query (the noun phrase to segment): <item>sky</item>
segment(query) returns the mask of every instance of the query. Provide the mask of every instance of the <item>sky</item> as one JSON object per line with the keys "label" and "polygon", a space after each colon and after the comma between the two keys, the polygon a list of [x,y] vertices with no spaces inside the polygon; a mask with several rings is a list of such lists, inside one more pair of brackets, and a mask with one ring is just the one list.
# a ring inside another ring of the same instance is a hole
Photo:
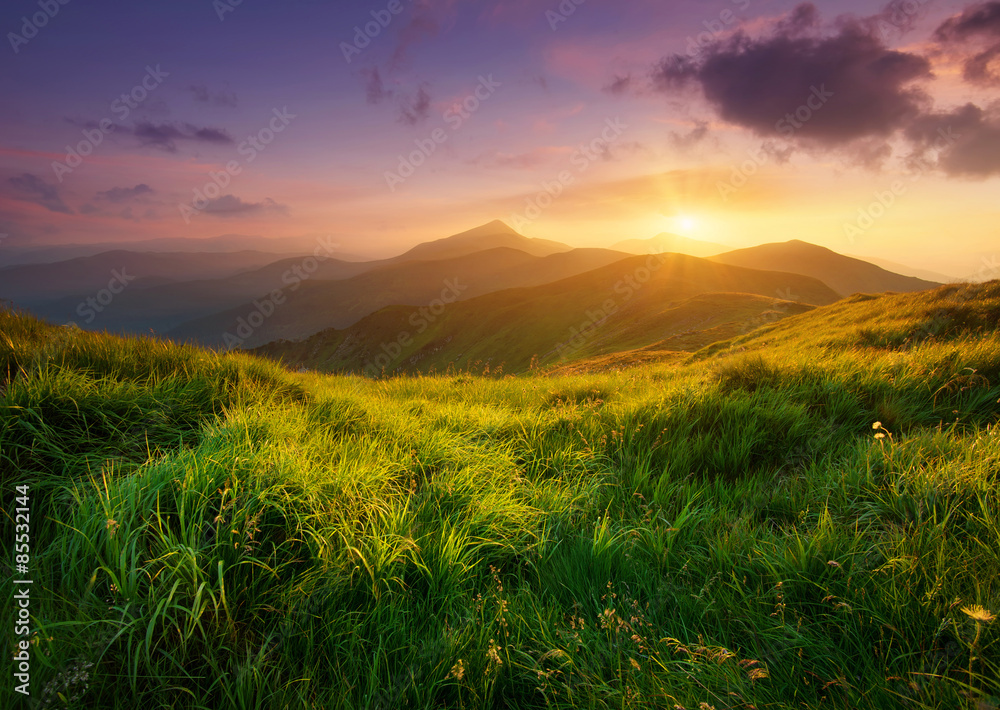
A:
{"label": "sky", "polygon": [[0,247],[126,242],[168,237],[203,238],[226,234],[265,236],[291,246],[331,235],[345,252],[381,257],[500,218],[525,235],[592,247],[669,232],[733,247],[799,238],[856,256],[886,259],[962,278],[998,268],[1000,233],[1000,2],[913,0],[796,3],[779,0],[380,0],[334,3],[309,0],[183,0],[154,3],[101,0],[7,0],[0,11]]}

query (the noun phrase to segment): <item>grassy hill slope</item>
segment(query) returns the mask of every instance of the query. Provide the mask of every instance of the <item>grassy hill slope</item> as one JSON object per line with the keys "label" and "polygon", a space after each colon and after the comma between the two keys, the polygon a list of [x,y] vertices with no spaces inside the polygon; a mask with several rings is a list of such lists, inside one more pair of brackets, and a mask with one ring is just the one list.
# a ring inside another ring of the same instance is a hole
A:
{"label": "grassy hill slope", "polygon": [[6,490],[27,486],[31,518],[31,689],[50,707],[592,708],[714,707],[989,708],[1000,699],[1000,495],[996,484],[1000,463],[1000,282],[910,295],[863,297],[789,317],[691,357],[687,364],[652,364],[615,373],[488,378],[468,374],[387,380],[291,374],[257,358],[75,331],[0,312],[0,477]]}

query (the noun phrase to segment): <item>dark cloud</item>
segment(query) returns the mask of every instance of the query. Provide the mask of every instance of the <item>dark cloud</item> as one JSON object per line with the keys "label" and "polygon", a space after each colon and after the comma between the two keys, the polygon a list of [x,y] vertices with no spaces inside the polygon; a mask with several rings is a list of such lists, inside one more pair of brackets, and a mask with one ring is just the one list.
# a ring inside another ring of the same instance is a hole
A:
{"label": "dark cloud", "polygon": [[995,86],[1000,85],[1000,2],[986,2],[969,6],[961,13],[951,17],[939,25],[934,34],[934,38],[948,49],[959,53],[963,62],[963,78],[970,83]]}
{"label": "dark cloud", "polygon": [[431,106],[431,97],[425,86],[421,86],[414,97],[401,97],[399,100],[399,112],[398,119],[403,123],[407,125],[414,126],[422,122],[428,118]]}
{"label": "dark cloud", "polygon": [[245,202],[232,194],[227,194],[208,202],[207,206],[203,209],[204,213],[220,217],[241,216],[254,213],[269,212],[287,214],[288,206],[277,203],[269,197],[259,202]]}
{"label": "dark cloud", "polygon": [[989,36],[1000,38],[1000,2],[993,1],[968,6],[962,13],[951,17],[942,23],[935,31],[934,36],[939,41],[951,41],[968,39],[976,35]]}
{"label": "dark cloud", "polygon": [[763,137],[781,137],[827,145],[844,145],[861,138],[876,136],[887,137],[913,120],[930,104],[928,96],[912,82],[931,77],[930,64],[924,57],[886,48],[870,21],[842,17],[830,28],[822,27],[816,7],[806,2],[772,24],[767,35],[754,39],[741,30],[710,45],[696,58],[682,55],[667,56],[653,70],[654,86],[664,92],[691,87],[700,89],[722,119],[749,129]]}
{"label": "dark cloud", "polygon": [[205,84],[198,84],[187,87],[197,102],[219,107],[236,107],[238,104],[238,97],[234,92],[219,90],[210,90]]}
{"label": "dark cloud", "polygon": [[18,176],[9,178],[8,182],[24,200],[38,204],[53,212],[72,214],[72,210],[65,204],[60,196],[56,187],[49,184],[35,174],[25,172]]}
{"label": "dark cloud", "polygon": [[233,144],[234,140],[225,130],[206,127],[198,127],[191,124],[179,124],[169,123],[155,124],[151,122],[139,122],[132,131],[142,145],[154,147],[170,152],[177,152],[177,141],[203,142],[217,144]]}
{"label": "dark cloud", "polygon": [[153,193],[154,189],[143,183],[141,183],[131,188],[121,187],[114,187],[109,190],[98,192],[94,198],[101,199],[113,202],[124,202],[140,196]]}
{"label": "dark cloud", "polygon": [[935,167],[948,175],[980,179],[1000,175],[1000,107],[995,106],[988,111],[970,103],[950,111],[929,113],[921,117],[908,127],[905,134],[913,146],[914,152],[910,162],[923,166]]}
{"label": "dark cloud", "polygon": [[78,212],[81,214],[88,215],[93,214],[99,212],[99,209],[91,203],[85,203],[79,207]]}
{"label": "dark cloud", "polygon": [[632,84],[632,79],[631,75],[616,75],[614,79],[603,88],[604,91],[613,95],[622,95],[628,92]]}

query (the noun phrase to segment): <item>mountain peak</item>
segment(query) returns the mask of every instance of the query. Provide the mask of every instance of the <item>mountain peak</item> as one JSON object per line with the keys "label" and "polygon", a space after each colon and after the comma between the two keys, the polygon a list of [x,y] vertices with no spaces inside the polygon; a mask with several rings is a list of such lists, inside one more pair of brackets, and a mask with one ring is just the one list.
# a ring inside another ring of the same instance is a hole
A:
{"label": "mountain peak", "polygon": [[445,259],[501,247],[509,247],[537,256],[543,256],[572,250],[568,245],[542,239],[532,239],[521,235],[501,220],[495,220],[478,227],[441,239],[422,243],[414,247],[397,259]]}
{"label": "mountain peak", "polygon": [[469,230],[456,234],[451,238],[460,237],[476,237],[486,235],[494,235],[499,234],[516,235],[520,236],[514,229],[501,220],[497,219]]}

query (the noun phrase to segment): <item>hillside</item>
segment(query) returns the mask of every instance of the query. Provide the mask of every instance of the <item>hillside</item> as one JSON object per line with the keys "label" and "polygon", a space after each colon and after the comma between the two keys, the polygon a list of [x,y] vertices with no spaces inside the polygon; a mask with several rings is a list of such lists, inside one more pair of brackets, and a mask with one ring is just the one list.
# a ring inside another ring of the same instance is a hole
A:
{"label": "hillside", "polygon": [[[696,349],[758,323],[770,313],[799,312],[801,308],[784,303],[792,292],[804,303],[823,304],[834,302],[838,296],[821,282],[803,276],[731,267],[684,255],[670,254],[653,257],[632,257],[580,275],[541,286],[497,292],[456,303],[431,316],[411,307],[396,306],[380,311],[348,329],[321,333],[300,343],[277,342],[263,347],[258,352],[300,366],[327,371],[374,372],[413,371],[417,372],[442,371],[452,366],[461,368],[477,361],[518,373],[534,365],[547,365],[597,354],[641,347],[668,340],[678,349]],[[710,299],[688,299],[710,293],[739,294]]]}
{"label": "hillside", "polygon": [[[623,253],[598,249],[580,249],[538,257],[506,246],[447,259],[391,263],[367,270],[355,276],[334,281],[310,279],[283,290],[283,302],[250,336],[242,339],[245,345],[255,346],[277,339],[305,338],[328,327],[347,327],[385,306],[398,304],[419,307],[465,299],[508,288],[543,284],[594,269],[627,258]],[[180,340],[192,340],[209,345],[225,345],[224,333],[234,333],[240,318],[247,319],[258,309],[251,303],[187,323],[168,332],[170,337]]]}
{"label": "hillside", "polygon": [[810,276],[821,280],[843,297],[856,293],[913,292],[935,287],[940,284],[894,273],[862,260],[841,255],[829,249],[797,240],[767,244],[728,252],[710,258],[714,262],[759,269],[771,269]]}
{"label": "hillside", "polygon": [[579,707],[714,707],[989,708],[1000,695],[1000,532],[997,463],[1000,459],[1000,282],[910,294],[861,296],[800,313],[679,360],[607,372],[491,378],[472,374],[383,380],[292,374],[262,359],[55,327],[0,310],[0,477],[30,514],[31,641],[31,685],[55,706],[216,708]]}

